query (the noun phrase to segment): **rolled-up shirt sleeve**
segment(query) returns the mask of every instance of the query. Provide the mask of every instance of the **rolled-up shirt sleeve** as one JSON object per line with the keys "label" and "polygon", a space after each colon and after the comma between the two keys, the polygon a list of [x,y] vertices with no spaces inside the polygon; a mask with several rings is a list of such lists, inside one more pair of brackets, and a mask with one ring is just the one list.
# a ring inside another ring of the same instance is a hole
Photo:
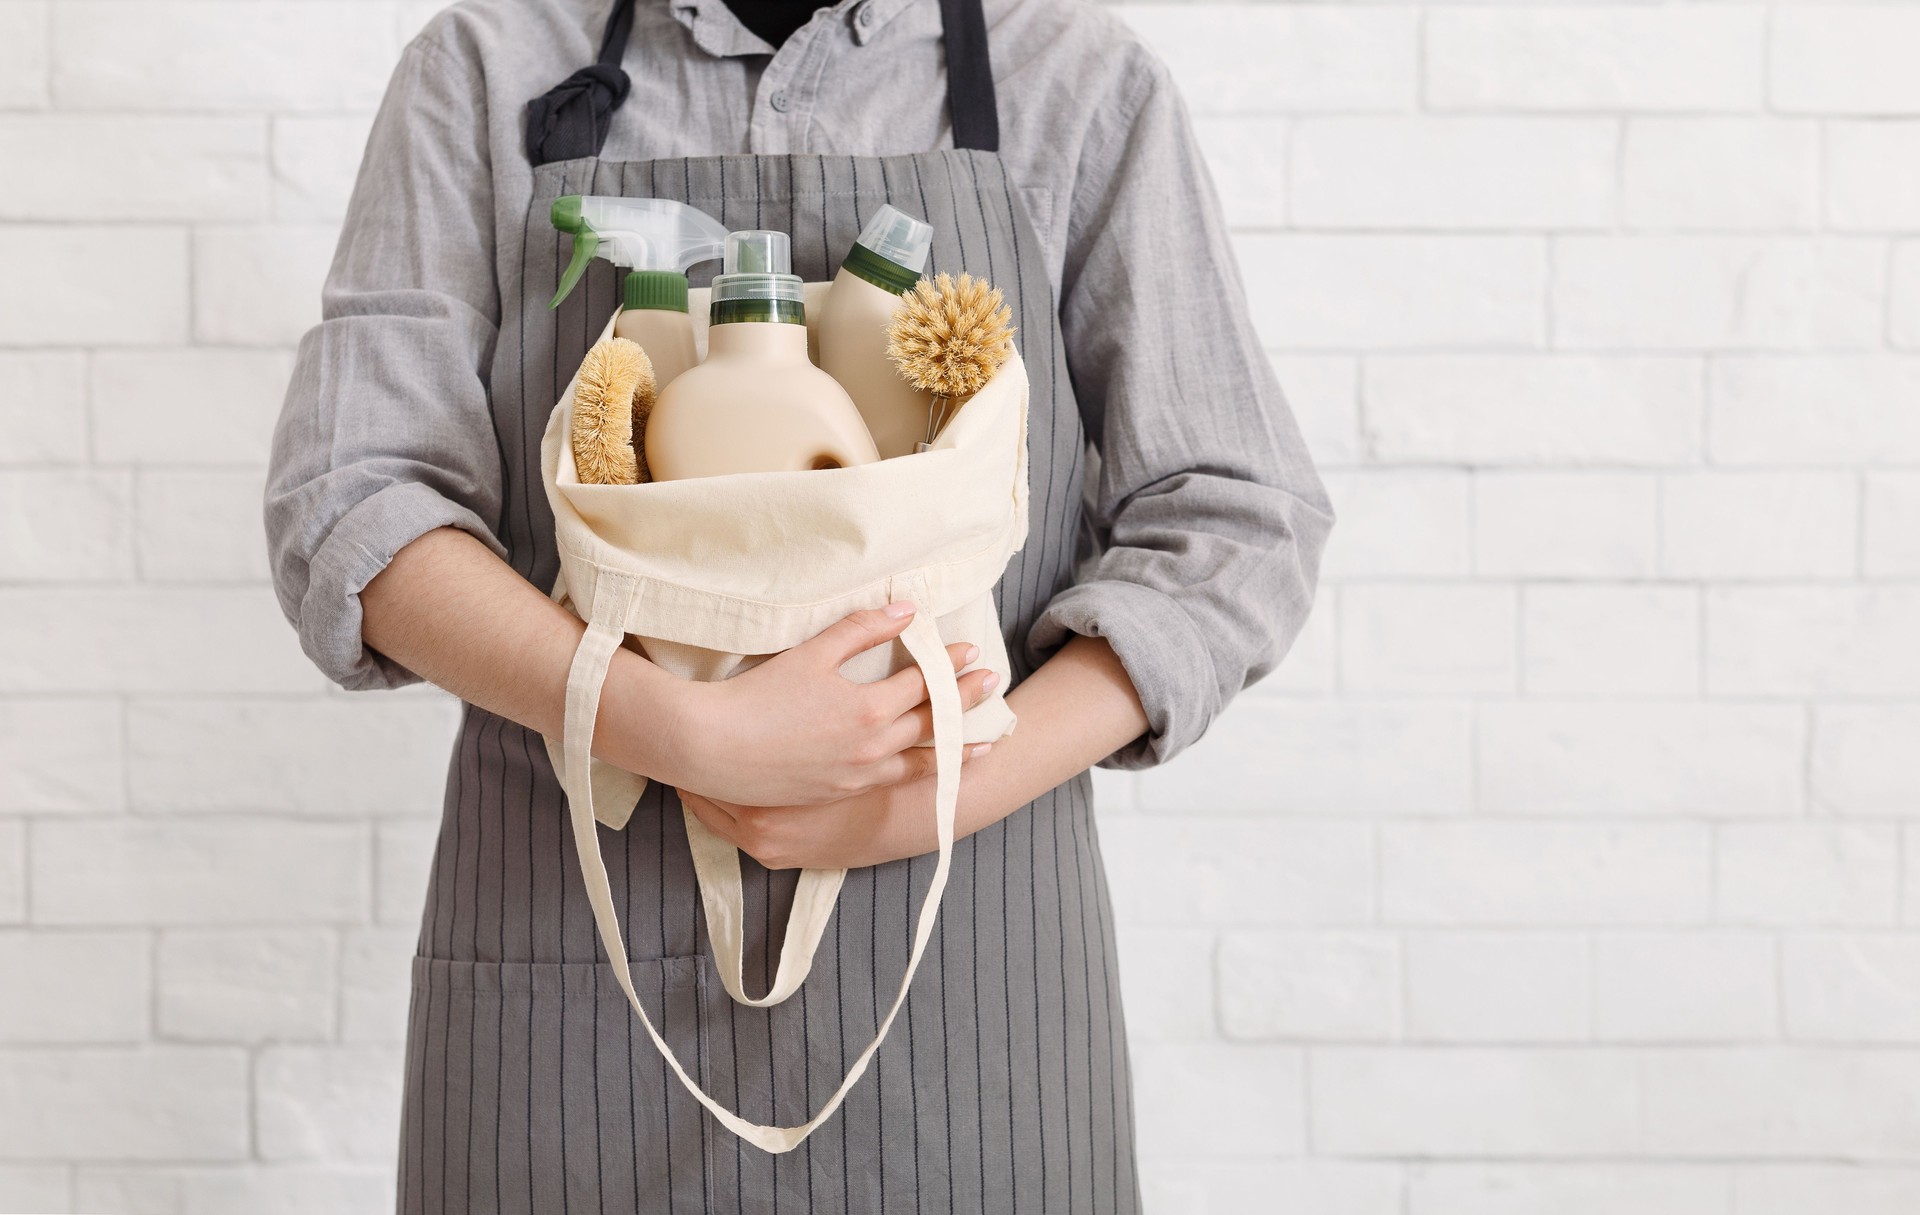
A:
{"label": "rolled-up shirt sleeve", "polygon": [[1164,65],[1143,46],[1131,45],[1110,100],[1097,108],[1084,145],[1071,206],[1060,306],[1063,335],[1076,394],[1099,460],[1089,483],[1090,554],[1074,583],[1055,596],[1028,634],[1029,657],[1038,662],[1075,634],[1105,638],[1113,648],[1142,699],[1150,729],[1100,765],[1128,770],[1162,763],[1198,739],[1235,694],[1276,667],[1304,625],[1314,597],[1320,558],[1334,519],[1325,490],[1249,317],[1247,299],[1214,186],[1185,107]]}
{"label": "rolled-up shirt sleeve", "polygon": [[503,474],[484,381],[501,315],[494,266],[493,201],[484,90],[471,67],[422,36],[406,47],[377,113],[323,292],[321,321],[303,336],[273,436],[263,507],[272,576],[280,605],[310,658],[332,681],[349,690],[383,689],[421,682],[420,677],[363,644],[360,592],[412,539],[441,526],[458,526],[506,557],[494,528],[501,507]]}

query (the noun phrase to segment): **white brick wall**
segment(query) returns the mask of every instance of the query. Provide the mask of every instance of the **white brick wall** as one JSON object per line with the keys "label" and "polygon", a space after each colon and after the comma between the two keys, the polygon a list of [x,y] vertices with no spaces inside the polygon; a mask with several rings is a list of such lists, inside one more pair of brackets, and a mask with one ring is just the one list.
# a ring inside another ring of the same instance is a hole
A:
{"label": "white brick wall", "polygon": [[[1137,1073],[1146,1195],[1159,1215],[1267,1211],[1313,1215],[1911,1215],[1920,1205],[1920,360],[1920,3],[1260,3],[1122,5],[1183,85],[1254,291],[1252,312],[1341,511],[1316,615],[1285,664],[1172,766],[1098,777]],[[379,1211],[388,1201],[407,975],[455,706],[431,691],[371,699],[335,693],[302,657],[268,590],[256,507],[272,421],[388,69],[435,0],[0,0],[0,553],[0,1210],[243,1215]],[[140,283],[141,305],[99,330],[100,283]],[[238,753],[214,784],[201,777],[216,752]]]}

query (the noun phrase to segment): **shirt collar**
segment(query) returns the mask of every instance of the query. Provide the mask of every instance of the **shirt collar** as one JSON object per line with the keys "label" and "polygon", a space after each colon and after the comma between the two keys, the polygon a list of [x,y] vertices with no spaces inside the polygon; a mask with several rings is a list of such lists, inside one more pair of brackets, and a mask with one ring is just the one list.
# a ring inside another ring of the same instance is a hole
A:
{"label": "shirt collar", "polygon": [[[674,18],[688,29],[701,50],[716,56],[771,55],[777,49],[744,26],[723,0],[668,0]],[[864,45],[873,39],[890,21],[915,0],[839,0],[830,6],[835,18],[846,23],[856,44]]]}

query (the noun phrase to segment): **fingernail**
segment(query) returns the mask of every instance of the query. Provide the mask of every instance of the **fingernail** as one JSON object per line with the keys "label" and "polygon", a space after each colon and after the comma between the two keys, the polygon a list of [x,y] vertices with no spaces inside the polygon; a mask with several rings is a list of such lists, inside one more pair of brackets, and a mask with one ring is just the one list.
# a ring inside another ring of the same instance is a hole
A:
{"label": "fingernail", "polygon": [[999,675],[995,672],[989,671],[984,679],[982,687],[983,691],[990,693],[997,685],[999,681]]}
{"label": "fingernail", "polygon": [[985,755],[992,749],[993,743],[980,743],[971,748],[969,754],[971,758],[977,758]]}
{"label": "fingernail", "polygon": [[912,601],[901,600],[888,603],[883,610],[887,616],[897,619],[909,617],[914,613],[915,609]]}
{"label": "fingernail", "polygon": [[964,662],[969,664],[975,661],[978,657],[980,652],[978,647],[970,644],[963,656]]}

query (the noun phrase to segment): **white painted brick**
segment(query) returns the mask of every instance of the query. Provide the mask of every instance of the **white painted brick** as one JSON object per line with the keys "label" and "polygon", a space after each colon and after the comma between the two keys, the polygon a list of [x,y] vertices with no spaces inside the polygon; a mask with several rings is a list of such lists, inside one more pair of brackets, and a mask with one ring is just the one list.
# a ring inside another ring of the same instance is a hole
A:
{"label": "white painted brick", "polygon": [[0,351],[0,465],[80,462],[87,457],[84,356],[75,353]]}
{"label": "white painted brick", "polygon": [[1719,824],[1716,838],[1715,917],[1730,923],[1777,925],[1883,925],[1895,920],[1900,856],[1897,829],[1890,825],[1760,822]]}
{"label": "white painted brick", "polygon": [[[226,701],[201,699],[136,700],[128,710],[129,763],[135,810],[224,810],[335,816],[440,814],[459,705],[449,697],[405,702],[369,703],[354,699]],[[216,782],[206,778],[214,769],[221,775]]]}
{"label": "white painted brick", "polygon": [[1769,53],[1771,101],[1782,111],[1807,113],[1920,114],[1920,80],[1913,71],[1912,48],[1920,42],[1920,14],[1899,5],[1783,5],[1774,15]]}
{"label": "white painted brick", "polygon": [[1433,461],[1523,465],[1652,464],[1692,463],[1699,457],[1704,396],[1700,362],[1678,357],[1496,356],[1375,357],[1365,364],[1363,395],[1368,447],[1374,458],[1389,461]]}
{"label": "white painted brick", "polygon": [[269,1161],[310,1160],[387,1160],[393,1155],[399,1134],[403,1056],[397,1048],[375,1046],[270,1046],[259,1053],[254,1080],[259,1158]]}
{"label": "white painted brick", "polygon": [[1804,712],[1797,707],[1732,704],[1634,702],[1624,700],[1588,703],[1490,702],[1479,706],[1479,766],[1482,811],[1494,814],[1557,814],[1611,816],[1794,816],[1802,810],[1800,775],[1806,729]]}
{"label": "white painted brick", "polygon": [[144,470],[136,480],[135,541],[141,577],[147,581],[268,582],[270,577],[264,529],[261,516],[265,474],[254,472]]}
{"label": "white painted brick", "polygon": [[1287,402],[1301,430],[1315,462],[1322,468],[1349,465],[1361,461],[1358,391],[1358,360],[1342,356],[1276,355],[1271,359]]}
{"label": "white painted brick", "polygon": [[1322,579],[1329,582],[1375,577],[1446,577],[1467,575],[1471,566],[1471,481],[1466,473],[1453,470],[1370,469],[1325,475],[1325,482],[1338,516],[1338,539],[1330,542],[1321,567]]}
{"label": "white painted brick", "polygon": [[1232,228],[1280,227],[1287,222],[1286,213],[1290,204],[1286,175],[1287,120],[1267,115],[1202,116],[1194,121],[1194,130],[1225,218]]}
{"label": "white painted brick", "polygon": [[1280,696],[1324,696],[1333,692],[1337,681],[1335,635],[1337,590],[1323,582],[1316,596],[1316,606],[1276,670],[1248,690],[1249,700]]}
{"label": "white painted brick", "polygon": [[1402,1215],[1400,1172],[1394,1163],[1296,1159],[1227,1160],[1216,1157],[1172,1158],[1149,1155],[1139,1162],[1145,1208],[1159,1215],[1237,1215],[1257,1211],[1267,1215]]}
{"label": "white painted brick", "polygon": [[[1909,349],[1920,347],[1920,242],[1904,241],[1895,243],[1889,305],[1888,331],[1893,346]],[[1909,410],[1906,426],[1911,427],[1913,411]]]}
{"label": "white painted brick", "polygon": [[1636,118],[1628,121],[1621,169],[1623,218],[1627,227],[1658,230],[1727,231],[1812,229],[1820,224],[1820,142],[1816,123],[1747,118]]}
{"label": "white painted brick", "polygon": [[1920,589],[1904,587],[1882,589],[1759,587],[1710,589],[1707,599],[1707,687],[1715,695],[1903,695],[1920,686],[1920,635],[1912,626],[1920,616]]}
{"label": "white painted brick", "polygon": [[[1134,772],[1097,768],[1090,769],[1092,802],[1103,815],[1111,813],[1130,814],[1137,810]],[[382,833],[394,825],[381,824]],[[427,840],[427,846],[431,847],[432,840]]]}
{"label": "white painted brick", "polygon": [[1402,584],[1355,584],[1344,587],[1340,597],[1341,672],[1345,688],[1364,693],[1507,692],[1516,688],[1516,595],[1506,587]]}
{"label": "white painted brick", "polygon": [[[407,1027],[411,984],[410,960],[416,949],[418,930],[407,928],[347,929],[341,944],[341,1039],[348,1042],[396,1045],[403,1042]],[[1133,1002],[1126,1003],[1130,1031],[1136,1027]]]}
{"label": "white painted brick", "polygon": [[1825,213],[1834,228],[1873,231],[1912,231],[1920,214],[1920,121],[1837,121],[1826,124]]}
{"label": "white painted brick", "polygon": [[144,1169],[80,1167],[75,1184],[81,1210],[118,1212],[127,1215],[258,1215],[269,1210],[279,1215],[360,1215],[394,1204],[394,1169],[335,1163],[309,1166],[239,1165],[221,1168],[170,1168]]}
{"label": "white painted brick", "polygon": [[1426,32],[1426,101],[1440,109],[1743,111],[1757,108],[1762,98],[1763,12],[1755,7],[1732,5],[1661,7],[1596,5],[1567,8],[1436,6],[1428,12]]}
{"label": "white painted brick", "polygon": [[[1176,816],[1192,813],[1264,815],[1290,813],[1341,815],[1459,813],[1469,809],[1471,713],[1467,705],[1417,702],[1272,703],[1248,701],[1217,720],[1204,739],[1171,762],[1137,774],[1141,808]],[[1377,762],[1382,755],[1392,755],[1393,763]]]}
{"label": "white painted brick", "polygon": [[293,358],[288,353],[223,350],[102,353],[93,360],[91,401],[96,458],[113,463],[265,466],[273,430],[290,379]]}
{"label": "white painted brick", "polygon": [[1205,1041],[1219,1036],[1214,962],[1217,945],[1214,932],[1130,926],[1116,937],[1129,1041]]}
{"label": "white painted brick", "polygon": [[[0,1165],[0,1209],[13,1211],[62,1212],[75,1209],[70,1205],[72,1189],[68,1168],[63,1165],[29,1165]],[[0,5],[0,13],[8,6]]]}
{"label": "white painted brick", "polygon": [[25,922],[27,908],[27,842],[24,822],[0,819],[0,924]]}
{"label": "white painted brick", "polygon": [[1822,705],[1815,709],[1811,761],[1811,795],[1817,811],[1847,815],[1880,816],[1920,816],[1920,762],[1915,762],[1914,745],[1920,738],[1920,705]]}
{"label": "white painted brick", "polygon": [[1223,938],[1218,961],[1221,1025],[1227,1038],[1246,1040],[1385,1040],[1398,1034],[1400,1012],[1400,949],[1391,934],[1345,932],[1229,933]]}
{"label": "white painted brick", "polygon": [[1913,1160],[1920,1137],[1920,1110],[1913,1097],[1920,1084],[1920,1051],[1761,1047],[1667,1049],[1642,1056],[1644,1151],[1654,1156],[1746,1158],[1812,1157]]}
{"label": "white painted brick", "polygon": [[1654,571],[1658,529],[1657,482],[1652,476],[1639,474],[1542,472],[1485,472],[1475,478],[1475,569],[1481,576],[1551,578],[1638,578]]}
{"label": "white painted brick", "polygon": [[148,1038],[151,983],[150,944],[146,933],[64,933],[0,931],[0,971],[11,994],[0,1000],[0,1042],[30,1044],[139,1042]]}
{"label": "white painted brick", "polygon": [[1920,1035],[1920,938],[1911,935],[1798,933],[1789,935],[1782,941],[1781,961],[1785,1027],[1788,1038],[1841,1044],[1871,1042],[1914,1042]]}
{"label": "white painted brick", "polygon": [[266,124],[262,119],[115,114],[110,116],[64,114],[0,118],[0,162],[33,166],[33,171],[0,179],[0,218],[61,222],[250,219],[265,215],[268,197]]}
{"label": "white painted brick", "polygon": [[17,583],[43,581],[74,582],[127,580],[133,575],[133,488],[131,475],[123,471],[76,469],[0,469],[0,572],[0,580]]}
{"label": "white painted brick", "polygon": [[1299,1049],[1270,1045],[1210,1043],[1164,1043],[1139,1045],[1131,1050],[1135,1089],[1134,1101],[1139,1138],[1164,1152],[1203,1155],[1301,1154],[1306,1144],[1305,1061]]}
{"label": "white painted brick", "polygon": [[268,346],[290,346],[321,319],[321,289],[333,257],[338,234],[336,225],[273,225],[197,228],[193,248],[194,274],[194,336],[198,342],[213,344]]}
{"label": "white painted brick", "polygon": [[1542,586],[1524,588],[1522,601],[1523,685],[1527,693],[1588,696],[1684,696],[1696,693],[1700,686],[1700,600],[1694,589],[1650,586]]}
{"label": "white painted brick", "polygon": [[1851,578],[1857,571],[1860,508],[1856,477],[1844,472],[1710,472],[1666,477],[1662,483],[1662,572],[1671,577],[1704,580]]}
{"label": "white painted brick", "polygon": [[1700,1165],[1650,1165],[1634,1163],[1579,1164],[1555,1163],[1417,1163],[1409,1168],[1406,1215],[1628,1215],[1726,1215],[1727,1179],[1719,1169]]}
{"label": "white painted brick", "polygon": [[1407,109],[1415,102],[1418,76],[1417,11],[1412,7],[1348,9],[1330,6],[1252,7],[1238,5],[1124,4],[1113,9],[1167,63],[1182,94],[1195,113],[1279,113],[1320,110],[1354,111]]}
{"label": "white painted brick", "polygon": [[50,60],[49,55],[49,16],[51,5],[40,0],[8,0],[0,5],[0,108],[34,109],[46,106],[49,99]]}
{"label": "white painted brick", "polygon": [[165,6],[122,0],[63,0],[55,6],[53,94],[60,108],[76,110],[334,110],[373,107],[379,100],[401,50],[393,11],[383,4],[311,4],[270,0],[238,5],[209,0],[171,0]]}
{"label": "white painted brick", "polygon": [[1616,925],[1693,923],[1705,920],[1709,907],[1711,864],[1708,828],[1692,823],[1610,824],[1485,821],[1446,823],[1389,822],[1381,827],[1381,918],[1388,923],[1451,925]]}
{"label": "white painted brick", "polygon": [[323,680],[303,656],[269,589],[224,590],[115,587],[84,591],[63,589],[0,590],[0,690],[47,692],[259,692],[316,690]]}
{"label": "white painted brick", "polygon": [[1289,145],[1290,221],[1299,228],[1428,229],[1597,228],[1611,226],[1615,211],[1618,124],[1610,119],[1560,118],[1459,118],[1344,116],[1298,120]]}
{"label": "white painted brick", "polygon": [[333,932],[307,929],[276,931],[246,929],[226,931],[166,931],[161,936],[158,960],[157,1004],[160,1029],[167,1037],[185,1040],[242,1042],[295,1041],[329,1037],[334,1030],[336,943]]}
{"label": "white painted brick", "polygon": [[1884,357],[1736,357],[1713,360],[1710,366],[1710,449],[1713,462],[1735,464],[1866,464],[1920,462],[1920,412],[1912,404],[1920,395],[1920,359]]}
{"label": "white painted brick", "polygon": [[51,699],[37,698],[0,701],[0,811],[41,813],[79,811],[110,811],[124,808],[126,797],[121,705],[108,699]]}
{"label": "white painted brick", "polygon": [[272,212],[276,219],[299,221],[336,221],[343,217],[367,142],[372,118],[371,111],[347,115],[279,115],[271,121]]}
{"label": "white painted brick", "polygon": [[[439,825],[435,819],[404,820],[375,823],[377,920],[381,923],[418,927],[421,921]],[[1102,819],[1103,838],[1107,830]],[[1099,802],[1104,812],[1107,802]]]}
{"label": "white painted brick", "polygon": [[246,1053],[236,1049],[155,1046],[132,1050],[120,1047],[53,1049],[0,1049],[0,1090],[10,1098],[0,1105],[0,1153],[13,1160],[237,1160],[247,1157],[249,1139]]}
{"label": "white painted brick", "polygon": [[1594,938],[1594,1033],[1602,1040],[1669,1042],[1771,1039],[1778,1034],[1776,971],[1773,940],[1761,934],[1693,931],[1684,933],[1603,933]]}
{"label": "white painted brick", "polygon": [[[0,281],[0,343],[15,346],[132,346],[181,344],[188,331],[188,243],[185,229],[138,225],[89,226],[0,224],[0,261],[9,271]],[[101,285],[139,283],[141,306],[111,309],[103,305]]]}
{"label": "white painted brick", "polygon": [[[1902,873],[1920,873],[1920,828],[1909,826],[1902,831]],[[1903,881],[1901,895],[1901,922],[1908,924],[1920,923],[1920,882]]]}
{"label": "white painted brick", "polygon": [[38,823],[34,835],[32,894],[34,922],[58,925],[225,924],[298,925],[319,922],[361,922],[370,910],[368,840],[364,826],[228,818],[217,820],[63,820]]}
{"label": "white painted brick", "polygon": [[1266,284],[1250,298],[1250,317],[1268,347],[1298,350],[1410,347],[1505,348],[1540,346],[1544,340],[1543,300],[1547,286],[1546,254],[1543,239],[1505,236],[1325,235],[1242,235],[1235,243],[1244,278]]}
{"label": "white painted brick", "polygon": [[1565,934],[1530,932],[1478,932],[1472,933],[1410,933],[1406,939],[1407,1035],[1410,1039],[1468,1042],[1545,1042],[1582,1040],[1590,1034],[1588,949],[1584,938]]}
{"label": "white painted brick", "polygon": [[1115,818],[1101,824],[1102,845],[1119,918],[1131,925],[1250,928],[1268,926],[1366,923],[1372,919],[1374,888],[1372,832],[1364,824],[1249,821],[1189,815],[1174,819],[1140,816]]}
{"label": "white painted brick", "polygon": [[1868,474],[1865,480],[1863,571],[1868,577],[1905,578],[1920,577],[1920,474],[1910,473]]}
{"label": "white painted brick", "polygon": [[1499,1156],[1551,1155],[1562,1157],[1622,1155],[1637,1147],[1637,1085],[1632,1070],[1606,1052],[1555,1048],[1442,1047],[1317,1047],[1310,1059],[1311,1134],[1315,1152],[1334,1155]]}
{"label": "white painted brick", "polygon": [[1621,349],[1628,350],[1861,348],[1879,345],[1884,335],[1885,251],[1880,242],[1855,238],[1752,237],[1705,235],[1690,237],[1565,236],[1555,238],[1552,307],[1554,344],[1573,349]]}
{"label": "white painted brick", "polygon": [[1906,1166],[1877,1166],[1858,1163],[1832,1164],[1760,1163],[1739,1168],[1734,1176],[1733,1198],[1735,1215],[1828,1215],[1839,1210],[1851,1215],[1908,1215],[1920,1207],[1920,1172]]}

